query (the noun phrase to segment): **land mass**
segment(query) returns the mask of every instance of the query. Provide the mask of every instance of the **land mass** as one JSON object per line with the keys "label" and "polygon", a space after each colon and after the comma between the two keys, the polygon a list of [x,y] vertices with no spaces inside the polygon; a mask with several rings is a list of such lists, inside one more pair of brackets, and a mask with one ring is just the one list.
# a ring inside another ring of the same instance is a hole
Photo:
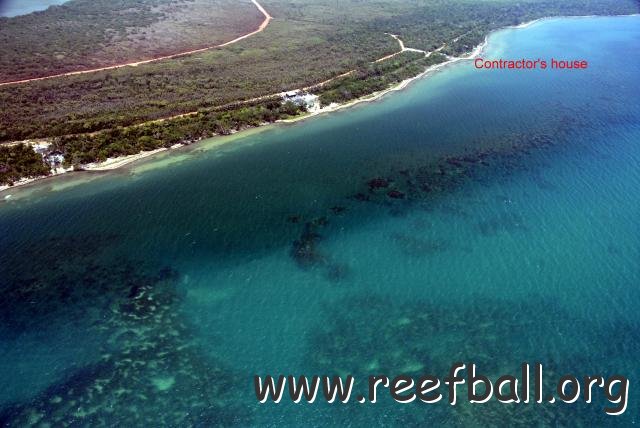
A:
{"label": "land mass", "polygon": [[147,0],[101,1],[73,0],[64,4],[51,7],[45,11],[11,18],[0,18],[0,53],[0,83],[5,83],[87,70],[111,69],[126,63],[141,64],[156,58],[170,58],[180,54],[195,53],[224,43],[256,29],[264,19],[263,14],[251,1],[216,0],[213,6],[209,0]]}
{"label": "land mass", "polygon": [[42,80],[61,77],[66,77],[74,75],[94,73],[101,71],[112,70],[125,67],[132,67],[159,61],[176,58],[183,56],[191,55],[213,49],[231,45],[247,38],[264,30],[272,18],[260,4],[255,0],[250,0],[258,9],[262,13],[264,17],[263,21],[256,30],[239,36],[227,42],[195,49],[185,50],[165,55],[152,57],[151,58],[119,63],[96,68],[78,70],[27,78],[13,81],[0,82],[0,86],[20,84]]}
{"label": "land mass", "polygon": [[[280,120],[288,120],[309,114],[309,103],[287,99],[286,92],[297,89],[314,97],[313,113],[330,110],[341,104],[382,92],[435,66],[459,57],[481,44],[490,31],[547,16],[633,14],[640,10],[637,0],[572,0],[561,3],[541,0],[480,2],[475,0],[409,2],[405,1],[361,3],[353,0],[336,7],[333,1],[310,2],[306,0],[283,2],[272,0],[253,8],[263,19],[254,29],[229,46],[206,47],[197,52],[148,61],[135,67],[122,67],[0,86],[0,99],[5,107],[0,114],[0,141],[34,140],[44,145],[59,163],[54,171],[82,168],[119,157],[151,152]],[[38,159],[18,144],[0,145],[0,184],[8,185],[45,175],[47,156]],[[73,10],[74,3],[84,4],[85,0],[74,0],[67,6]],[[5,67],[0,64],[0,72],[4,76]]]}

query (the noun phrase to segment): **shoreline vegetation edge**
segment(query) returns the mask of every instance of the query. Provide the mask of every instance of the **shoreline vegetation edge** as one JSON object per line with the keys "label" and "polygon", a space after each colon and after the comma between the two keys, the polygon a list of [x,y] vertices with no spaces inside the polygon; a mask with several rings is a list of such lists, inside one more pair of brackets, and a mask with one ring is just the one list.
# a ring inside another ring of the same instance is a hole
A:
{"label": "shoreline vegetation edge", "polygon": [[[457,57],[452,57],[444,62],[432,65],[419,74],[392,85],[388,88],[339,104],[335,103],[312,112],[303,114],[289,119],[280,119],[273,123],[266,123],[230,133],[237,137],[257,128],[266,128],[283,124],[291,124],[301,122],[321,115],[328,114],[358,105],[376,101],[391,93],[403,90],[416,80],[424,78],[453,64],[477,58],[486,49],[490,37],[494,34],[506,30],[525,29],[541,22],[558,19],[580,19],[612,17],[629,17],[640,16],[640,14],[630,14],[626,15],[592,15],[570,16],[552,16],[539,18],[519,24],[502,27],[494,30],[485,36],[484,40],[470,52]],[[189,144],[176,144],[170,147],[165,147],[130,155],[114,158],[110,158],[103,162],[84,165],[82,170],[78,170],[59,168],[60,171],[52,171],[51,175],[17,180],[13,185],[0,185],[0,193],[4,193],[9,190],[41,182],[47,179],[54,179],[72,172],[80,173],[105,172],[117,170],[141,160],[149,158],[157,154],[208,141],[229,137],[229,135],[218,135]],[[5,195],[0,201],[10,199],[11,195]],[[23,142],[13,142],[12,144],[18,144]],[[222,145],[215,145],[216,148]]]}

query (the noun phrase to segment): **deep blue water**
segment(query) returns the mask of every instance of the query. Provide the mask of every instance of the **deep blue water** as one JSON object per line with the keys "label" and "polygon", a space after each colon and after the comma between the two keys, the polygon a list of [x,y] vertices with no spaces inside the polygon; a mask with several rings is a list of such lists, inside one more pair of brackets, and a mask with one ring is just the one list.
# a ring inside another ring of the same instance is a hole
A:
{"label": "deep blue water", "polygon": [[[119,425],[357,426],[447,424],[456,426],[493,425],[627,425],[638,420],[637,362],[640,356],[640,167],[640,60],[640,17],[549,20],[525,29],[502,31],[491,36],[485,57],[588,59],[590,68],[580,71],[478,71],[469,62],[459,63],[382,100],[304,122],[255,132],[220,147],[193,146],[115,174],[74,176],[15,191],[0,207],[0,379],[0,420],[17,425],[40,422]],[[554,383],[561,374],[622,374],[632,379],[628,410],[618,418],[604,415],[601,392],[591,404],[501,405],[396,404],[384,399],[374,405],[256,404],[252,382],[253,374],[406,374],[445,373],[458,360],[476,363],[489,376],[518,373],[522,361],[542,362]]]}
{"label": "deep blue water", "polygon": [[11,17],[28,14],[37,11],[44,10],[53,5],[58,5],[64,3],[69,0],[0,0],[0,16]]}

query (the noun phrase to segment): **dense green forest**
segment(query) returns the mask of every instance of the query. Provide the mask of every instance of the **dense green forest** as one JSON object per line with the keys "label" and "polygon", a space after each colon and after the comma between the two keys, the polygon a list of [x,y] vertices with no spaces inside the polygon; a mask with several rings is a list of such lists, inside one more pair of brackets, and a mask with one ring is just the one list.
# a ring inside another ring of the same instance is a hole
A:
{"label": "dense green forest", "polygon": [[25,144],[17,144],[13,145],[0,145],[0,185],[10,185],[22,178],[31,178],[49,175],[49,168],[43,161],[41,155],[33,151],[31,147]]}
{"label": "dense green forest", "polygon": [[[262,5],[275,17],[265,31],[225,48],[139,66],[0,87],[0,141],[56,137],[56,146],[64,152],[68,163],[79,164],[170,145],[177,141],[188,141],[292,115],[293,111],[283,111],[273,103],[241,106],[241,101],[302,87],[308,87],[351,70],[356,71],[315,90],[323,104],[348,101],[386,88],[404,79],[420,74],[428,65],[444,61],[444,55],[436,54],[426,58],[420,53],[405,52],[379,64],[372,61],[398,51],[398,43],[386,33],[399,34],[406,46],[430,51],[445,44],[442,54],[455,55],[470,51],[493,29],[546,16],[639,13],[639,0],[568,0],[560,2],[548,0],[394,0],[387,1],[331,0],[262,0]],[[22,55],[36,57],[46,43],[25,38]],[[39,25],[56,24],[60,7],[39,13]],[[24,29],[1,25],[0,34],[5,40],[24,37]],[[161,18],[141,7],[140,23]],[[156,122],[151,121],[190,112],[200,113],[178,119]],[[95,41],[89,36],[77,52],[88,52]],[[96,15],[91,18],[103,23],[94,25],[98,33],[109,25]],[[86,6],[88,0],[72,0],[67,7]],[[91,2],[93,8],[107,8],[105,1]],[[142,5],[166,0],[131,0]],[[4,17],[2,24],[18,22]],[[88,53],[87,64],[96,59]]]}
{"label": "dense green forest", "polygon": [[[543,17],[554,16],[626,14],[639,13],[640,3],[636,0],[466,0],[456,0],[452,1],[438,0],[428,1],[415,1],[418,10],[413,13],[375,19],[371,22],[370,29],[386,28],[401,36],[408,46],[428,50],[438,47],[444,43],[449,44],[443,53],[451,55],[457,55],[470,51],[484,40],[485,36],[491,31],[506,26],[515,25]],[[459,37],[455,43],[450,42]]]}
{"label": "dense green forest", "polygon": [[381,32],[368,36],[354,29],[342,29],[330,34],[329,27],[321,26],[322,32],[318,33],[316,24],[280,22],[276,20],[264,31],[236,45],[178,59],[85,75],[80,75],[16,85],[0,87],[0,104],[7,107],[0,111],[0,141],[7,141],[93,131],[147,121],[310,85],[340,74],[357,66],[397,51],[398,42]]}
{"label": "dense green forest", "polygon": [[[110,158],[135,154],[144,151],[166,148],[178,143],[187,144],[217,135],[228,135],[234,132],[306,113],[306,107],[289,102],[283,103],[281,99],[274,98],[246,105],[220,109],[214,109],[183,117],[112,129],[93,134],[81,134],[58,137],[53,140],[52,150],[61,151],[65,157],[64,166],[81,170],[83,165],[94,162],[100,162]],[[20,178],[50,175],[49,168],[44,162],[41,155],[34,152],[28,144],[0,145],[0,185],[12,184]]]}
{"label": "dense green forest", "polygon": [[9,18],[0,17],[0,82],[15,80],[99,67],[129,61],[155,57],[222,43],[253,30],[261,23],[264,17],[249,0],[72,0],[42,12]]}
{"label": "dense green forest", "polygon": [[[557,14],[571,15],[631,13],[639,10],[637,0],[568,0],[561,2],[546,0],[401,0],[383,1],[331,0],[263,0],[263,4],[275,18],[265,31],[226,48],[140,66],[10,86],[0,87],[0,142],[94,131],[133,124],[314,84],[353,69],[397,50],[397,42],[384,32],[399,34],[408,46],[428,50],[449,42],[445,52],[456,53],[469,50],[492,29],[538,17]],[[29,55],[27,48],[22,54]]]}
{"label": "dense green forest", "polygon": [[94,131],[133,124],[314,84],[352,69],[397,50],[397,43],[384,32],[399,34],[408,46],[428,50],[448,42],[447,52],[455,53],[469,49],[493,28],[547,15],[562,14],[569,15],[629,13],[638,11],[638,2],[634,0],[568,0],[561,2],[546,0],[458,0],[452,1],[436,0],[350,1],[266,0],[262,4],[276,17],[265,31],[227,48],[141,66],[42,81],[21,85],[0,87],[0,141],[52,136]]}
{"label": "dense green forest", "polygon": [[427,58],[421,53],[407,51],[388,60],[359,68],[355,73],[332,82],[322,87],[319,91],[315,91],[319,96],[322,107],[334,103],[342,103],[368,95],[388,88],[392,85],[422,73],[428,67],[446,61],[447,57],[436,52]]}
{"label": "dense green forest", "polygon": [[213,110],[178,118],[122,128],[118,128],[95,134],[73,135],[55,138],[52,147],[65,153],[65,165],[81,168],[83,164],[103,161],[110,157],[123,156],[160,148],[167,148],[178,143],[189,143],[217,135],[228,135],[234,132],[298,115],[306,111],[304,107],[288,102],[283,104],[280,99],[272,99],[258,103],[226,110]]}

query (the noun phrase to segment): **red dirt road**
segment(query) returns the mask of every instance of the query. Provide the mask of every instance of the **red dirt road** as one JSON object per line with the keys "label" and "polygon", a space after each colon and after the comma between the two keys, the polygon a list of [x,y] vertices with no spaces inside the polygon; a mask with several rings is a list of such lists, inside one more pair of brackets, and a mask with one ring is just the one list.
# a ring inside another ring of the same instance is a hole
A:
{"label": "red dirt road", "polygon": [[227,46],[252,36],[264,30],[273,18],[256,0],[251,0],[252,2],[265,17],[264,21],[260,25],[257,30],[246,34],[224,43],[207,47],[178,53],[135,62],[123,63],[115,65],[92,69],[69,72],[39,77],[0,83],[0,86],[14,85],[59,77],[87,74],[96,72],[121,68],[125,67],[136,66],[163,60],[175,58],[202,52],[213,49]]}

